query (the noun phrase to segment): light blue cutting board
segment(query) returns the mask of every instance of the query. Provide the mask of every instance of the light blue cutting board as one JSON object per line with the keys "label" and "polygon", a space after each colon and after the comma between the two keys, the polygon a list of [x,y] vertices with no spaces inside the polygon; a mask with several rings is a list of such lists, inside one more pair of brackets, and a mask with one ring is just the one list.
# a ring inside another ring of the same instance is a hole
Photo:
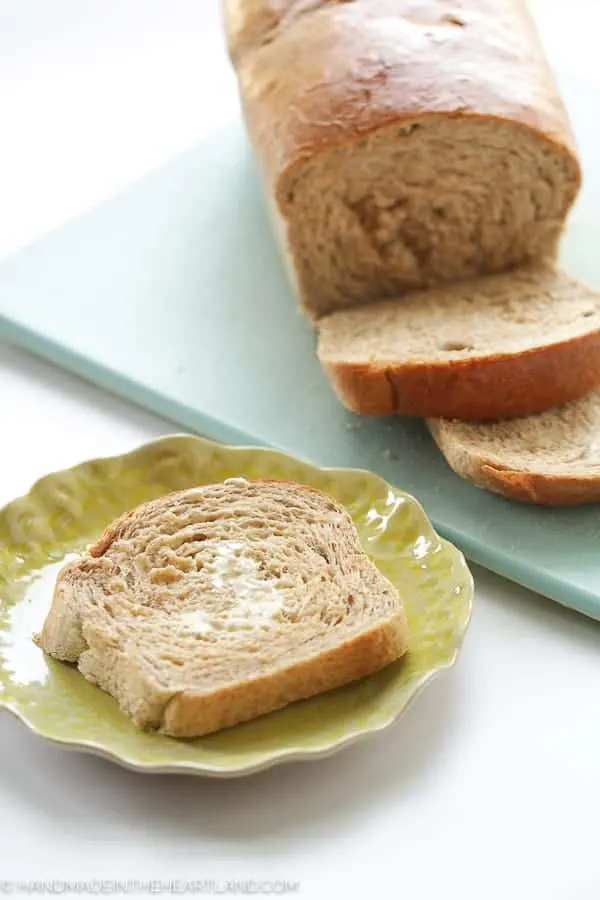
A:
{"label": "light blue cutting board", "polygon": [[[418,421],[362,421],[345,412],[335,399],[315,358],[313,333],[296,310],[272,237],[241,123],[236,121],[112,200],[0,265],[0,335],[190,428],[225,442],[275,445],[321,464],[367,467],[418,497],[441,532],[461,547],[472,560],[593,617],[600,618],[600,506],[561,512],[520,506],[475,489],[452,474]],[[579,274],[600,285],[600,97],[584,86],[563,80],[584,160],[586,187],[571,223],[564,249],[565,261]]]}

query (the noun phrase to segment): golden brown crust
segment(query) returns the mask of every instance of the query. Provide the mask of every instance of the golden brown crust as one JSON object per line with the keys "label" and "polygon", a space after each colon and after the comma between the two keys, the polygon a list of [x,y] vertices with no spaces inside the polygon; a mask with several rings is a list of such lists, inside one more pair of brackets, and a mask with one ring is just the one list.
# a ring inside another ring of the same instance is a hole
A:
{"label": "golden brown crust", "polygon": [[404,655],[408,645],[407,626],[404,614],[400,614],[392,621],[376,626],[337,646],[331,648],[317,657],[300,661],[285,670],[252,679],[242,683],[226,686],[208,695],[185,693],[175,695],[168,703],[164,713],[162,730],[175,737],[182,738],[206,734],[247,721],[295,702],[341,686],[375,673]]}
{"label": "golden brown crust", "polygon": [[504,469],[494,464],[482,461],[476,476],[481,486],[514,500],[532,504],[550,506],[574,506],[600,502],[600,480],[596,476],[574,475],[557,475]]}
{"label": "golden brown crust", "polygon": [[229,50],[238,75],[246,121],[268,184],[272,186],[283,208],[287,189],[281,178],[297,164],[330,147],[356,140],[383,126],[430,115],[459,116],[501,120],[529,130],[571,157],[573,172],[572,194],[566,198],[565,214],[577,193],[581,178],[569,122],[534,25],[523,0],[466,0],[456,8],[429,0],[239,0],[224,0]]}
{"label": "golden brown crust", "polygon": [[380,415],[402,414],[420,417],[488,421],[537,413],[582,397],[600,385],[600,331],[595,331],[562,342],[524,352],[449,362],[395,365],[339,363],[323,362],[324,367],[341,402],[353,412],[364,415]]}

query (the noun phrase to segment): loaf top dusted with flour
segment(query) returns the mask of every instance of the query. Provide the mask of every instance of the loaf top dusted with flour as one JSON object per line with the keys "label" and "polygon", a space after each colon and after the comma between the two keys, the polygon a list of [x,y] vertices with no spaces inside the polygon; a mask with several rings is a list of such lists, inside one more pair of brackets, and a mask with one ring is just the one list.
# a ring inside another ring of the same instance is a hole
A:
{"label": "loaf top dusted with flour", "polygon": [[75,664],[88,679],[113,695],[139,728],[158,729],[177,737],[199,736],[247,720],[375,672],[404,654],[407,646],[407,623],[399,595],[364,553],[350,515],[329,496],[298,484],[252,483],[239,479],[172,494],[141,506],[114,522],[83,557],[66,565],[58,576],[52,607],[37,642],[49,655]]}
{"label": "loaf top dusted with flour", "polygon": [[555,253],[557,240],[580,183],[580,173],[565,112],[524,0],[462,0],[456,3],[402,0],[224,0],[228,37],[248,129],[263,172],[268,199],[273,202],[291,272],[305,311],[314,319],[344,306],[367,303],[412,289],[503,270]]}

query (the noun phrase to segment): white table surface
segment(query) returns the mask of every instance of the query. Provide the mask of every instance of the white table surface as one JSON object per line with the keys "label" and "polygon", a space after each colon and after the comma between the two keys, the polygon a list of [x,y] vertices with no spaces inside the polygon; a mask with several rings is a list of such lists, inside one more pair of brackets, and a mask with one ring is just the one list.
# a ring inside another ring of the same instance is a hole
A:
{"label": "white table surface", "polygon": [[[63,882],[95,878],[144,882],[136,889],[168,891],[168,882],[192,882],[206,894],[233,890],[227,881],[282,879],[300,884],[295,895],[310,898],[403,897],[413,900],[523,898],[530,900],[598,900],[600,888],[596,813],[600,806],[600,626],[477,569],[477,599],[472,625],[458,666],[427,689],[393,730],[324,761],[285,766],[243,780],[227,781],[137,775],[98,759],[49,747],[5,714],[0,717],[0,892],[23,892],[19,882],[46,881],[45,891],[61,891]],[[210,54],[220,54],[217,3],[209,0],[0,0],[0,109],[0,255],[13,252],[201,138],[203,118],[217,119],[227,104],[215,101],[208,111],[207,90],[199,90]],[[0,344],[0,411],[2,418],[0,504],[25,491],[36,477],[89,457],[123,451],[175,428],[21,352]],[[600,84],[591,14],[595,0],[537,0],[531,3],[554,61]],[[232,85],[225,77],[218,97],[230,96]],[[575,34],[576,17],[586,26]]]}

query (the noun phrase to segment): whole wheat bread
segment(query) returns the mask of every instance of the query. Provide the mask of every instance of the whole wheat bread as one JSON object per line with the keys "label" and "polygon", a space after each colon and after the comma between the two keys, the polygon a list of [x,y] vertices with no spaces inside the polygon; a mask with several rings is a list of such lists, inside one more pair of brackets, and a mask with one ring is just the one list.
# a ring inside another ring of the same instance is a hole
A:
{"label": "whole wheat bread", "polygon": [[552,257],[567,214],[577,194],[581,178],[567,117],[524,0],[462,0],[458,4],[421,0],[224,0],[229,50],[236,71],[246,123],[263,174],[265,190],[303,308],[314,320],[344,306],[374,302],[407,291],[509,269],[543,257]]}
{"label": "whole wheat bread", "polygon": [[539,415],[481,425],[456,421],[430,420],[428,425],[435,440],[451,468],[458,474],[476,485],[515,500],[542,505],[566,506],[600,502],[600,392],[596,391],[580,400]]}
{"label": "whole wheat bread", "polygon": [[363,551],[350,515],[329,496],[298,484],[250,483],[236,478],[225,483],[172,494],[141,506],[116,521],[81,559],[67,564],[59,574],[51,609],[37,642],[53,657],[76,664],[85,677],[113,695],[138,728],[159,730],[175,737],[199,736],[241,722],[371,674],[402,656],[407,649],[407,623],[400,597]]}
{"label": "whole wheat bread", "polygon": [[551,266],[526,268],[512,273],[485,277],[461,284],[412,293],[402,298],[337,312],[319,322],[318,355],[341,401],[350,409],[363,415],[407,414],[417,416],[483,421],[537,413],[578,398],[600,385],[600,293]]}

